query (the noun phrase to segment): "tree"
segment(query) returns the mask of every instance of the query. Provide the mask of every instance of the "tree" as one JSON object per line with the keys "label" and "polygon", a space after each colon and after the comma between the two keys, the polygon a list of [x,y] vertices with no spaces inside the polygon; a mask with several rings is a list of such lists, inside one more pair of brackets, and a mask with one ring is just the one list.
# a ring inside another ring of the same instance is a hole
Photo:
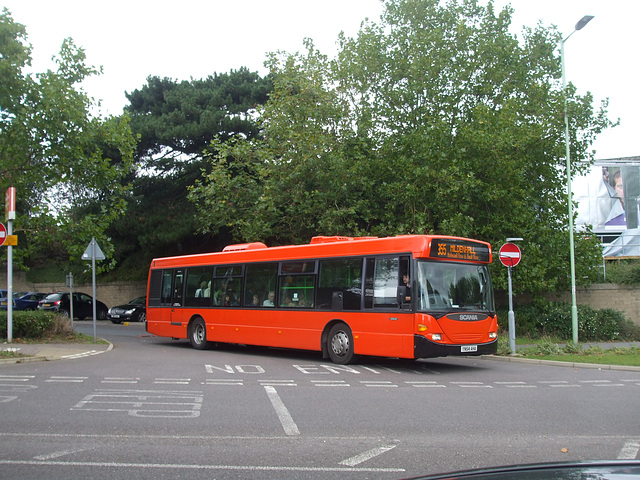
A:
{"label": "tree", "polygon": [[[0,18],[0,189],[15,186],[18,200],[15,232],[20,236],[16,257],[18,261],[36,252],[54,258],[65,264],[74,263],[81,269],[80,257],[91,238],[96,236],[108,257],[113,248],[104,234],[105,229],[124,210],[127,188],[119,182],[131,167],[135,142],[130,130],[127,117],[105,119],[92,117],[89,113],[94,103],[79,86],[83,80],[99,71],[85,64],[86,56],[83,49],[76,46],[70,38],[65,40],[55,61],[58,70],[34,74],[23,72],[30,64],[30,48],[24,26],[14,22],[8,10],[4,9]],[[106,151],[113,152],[113,157],[104,156]],[[106,263],[102,265],[108,269],[112,264]]]}
{"label": "tree", "polygon": [[135,176],[129,179],[132,183],[132,197],[125,216],[121,217],[109,231],[118,244],[117,256],[124,261],[136,259],[146,267],[152,257],[197,252],[218,247],[217,242],[225,242],[224,232],[217,232],[216,238],[207,234],[198,234],[201,222],[193,206],[187,199],[187,188],[195,182],[209,166],[203,159],[204,151],[214,138],[227,139],[237,135],[252,139],[257,133],[257,126],[253,118],[256,106],[266,102],[268,93],[272,88],[270,79],[242,68],[225,74],[215,74],[202,80],[178,81],[166,78],[148,77],[146,85],[126,95],[130,103],[124,110],[131,116],[132,129],[140,139],[136,156],[139,167]]}
{"label": "tree", "polygon": [[[541,25],[523,30],[521,40],[509,32],[512,10],[509,5],[497,14],[491,2],[485,7],[475,0],[450,0],[445,5],[435,0],[388,0],[380,23],[364,22],[356,39],[340,36],[340,51],[335,61],[328,61],[307,42],[307,55],[270,56],[274,93],[261,113],[262,139],[249,141],[238,139],[216,147],[211,159],[212,171],[192,189],[192,199],[197,203],[205,229],[229,228],[237,240],[270,239],[274,242],[308,241],[309,234],[365,234],[386,235],[429,232],[473,237],[491,241],[497,249],[506,237],[521,236],[526,239],[517,290],[552,291],[567,287],[569,260],[563,126],[563,93],[560,81],[559,32]],[[590,93],[580,97],[572,85],[569,91],[573,172],[578,174],[592,159],[588,149],[596,135],[613,124],[606,118],[606,101],[595,111]],[[599,253],[597,242],[588,233],[577,237],[578,277],[592,277]],[[495,285],[504,288],[507,282],[504,269],[495,268]]]}

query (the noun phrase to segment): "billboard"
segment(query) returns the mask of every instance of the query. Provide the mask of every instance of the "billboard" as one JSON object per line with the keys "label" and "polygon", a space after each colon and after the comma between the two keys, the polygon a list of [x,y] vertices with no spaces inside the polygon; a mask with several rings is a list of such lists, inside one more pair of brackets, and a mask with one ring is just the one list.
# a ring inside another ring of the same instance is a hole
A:
{"label": "billboard", "polygon": [[591,225],[595,233],[621,233],[629,229],[635,229],[639,227],[640,174],[640,157],[626,158],[597,161],[587,174],[576,178],[572,184],[574,199],[578,204],[577,211],[576,226],[584,226]]}

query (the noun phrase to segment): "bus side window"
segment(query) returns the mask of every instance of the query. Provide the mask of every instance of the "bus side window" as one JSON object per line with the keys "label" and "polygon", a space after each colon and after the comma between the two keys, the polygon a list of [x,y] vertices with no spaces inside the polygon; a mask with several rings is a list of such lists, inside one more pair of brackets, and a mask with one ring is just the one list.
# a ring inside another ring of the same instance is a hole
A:
{"label": "bus side window", "polygon": [[245,303],[246,306],[271,307],[275,307],[275,295],[278,267],[278,263],[263,263],[259,264],[249,264],[246,266],[245,291],[245,300],[253,299],[253,295],[257,295],[258,305]]}
{"label": "bus side window", "polygon": [[211,289],[211,285],[213,273],[213,267],[191,267],[187,269],[186,276],[186,287],[185,306],[210,306]]}
{"label": "bus side window", "polygon": [[173,270],[166,270],[162,272],[162,277],[161,298],[160,303],[163,305],[170,305],[171,303],[173,283]]}
{"label": "bus side window", "polygon": [[163,270],[152,270],[150,274],[149,283],[149,306],[157,306],[161,305],[162,299],[162,288]]}
{"label": "bus side window", "polygon": [[319,308],[324,309],[335,309],[334,298],[340,298],[342,304],[340,310],[361,310],[363,258],[347,258],[345,259],[338,259],[320,260],[319,286],[317,295]]}

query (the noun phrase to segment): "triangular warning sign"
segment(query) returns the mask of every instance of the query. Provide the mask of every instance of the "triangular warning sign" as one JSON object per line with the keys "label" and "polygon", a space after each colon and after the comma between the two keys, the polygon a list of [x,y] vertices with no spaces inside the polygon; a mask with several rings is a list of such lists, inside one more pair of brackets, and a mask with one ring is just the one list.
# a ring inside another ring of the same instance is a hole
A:
{"label": "triangular warning sign", "polygon": [[105,260],[106,257],[93,237],[92,239],[82,256],[82,260],[91,260],[95,257],[95,260]]}

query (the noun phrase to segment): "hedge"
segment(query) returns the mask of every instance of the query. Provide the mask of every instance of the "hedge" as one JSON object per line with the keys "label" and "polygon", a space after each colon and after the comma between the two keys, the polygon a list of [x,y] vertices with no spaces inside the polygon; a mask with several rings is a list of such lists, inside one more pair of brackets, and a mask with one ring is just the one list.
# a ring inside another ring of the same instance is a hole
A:
{"label": "hedge", "polygon": [[[565,340],[570,340],[573,335],[571,312],[571,305],[567,303],[548,302],[544,300],[538,300],[534,303],[514,307],[514,312],[517,336],[533,338],[550,337],[558,337]],[[640,327],[626,318],[622,312],[612,309],[603,309],[597,310],[587,305],[578,305],[578,336],[581,341],[640,340]],[[498,310],[498,321],[501,328],[508,331],[508,312],[506,307]]]}
{"label": "hedge", "polygon": [[[56,324],[56,318],[60,316],[54,312],[42,311],[14,311],[12,317],[12,338],[38,339],[43,338],[55,328]],[[3,310],[0,314],[0,337],[7,339],[7,312]]]}

